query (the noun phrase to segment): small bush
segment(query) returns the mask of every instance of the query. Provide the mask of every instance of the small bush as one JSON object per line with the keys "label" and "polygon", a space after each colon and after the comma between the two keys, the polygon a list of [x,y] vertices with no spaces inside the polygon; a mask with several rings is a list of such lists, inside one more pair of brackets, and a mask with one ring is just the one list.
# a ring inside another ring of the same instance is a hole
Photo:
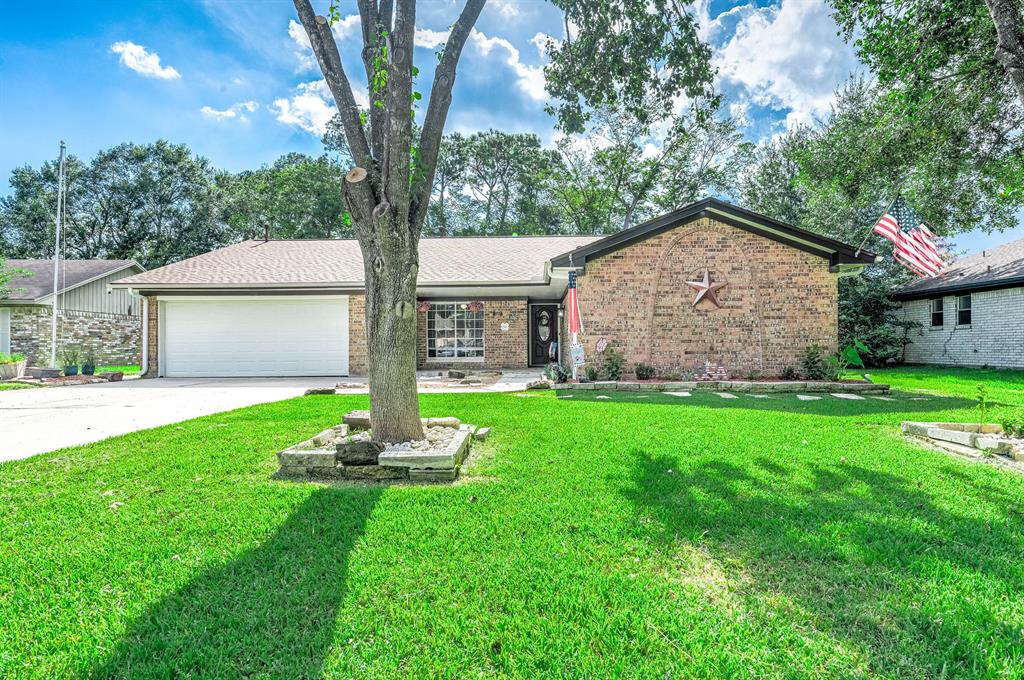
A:
{"label": "small bush", "polygon": [[799,377],[799,373],[795,367],[791,366],[785,366],[781,372],[781,378],[785,380],[797,380]]}
{"label": "small bush", "polygon": [[562,365],[556,362],[551,362],[546,367],[544,372],[546,377],[553,382],[558,383],[563,383],[567,381],[569,374]]}
{"label": "small bush", "polygon": [[637,379],[642,380],[653,379],[656,373],[654,367],[648,364],[640,362],[636,364],[634,370]]}
{"label": "small bush", "polygon": [[24,355],[19,353],[9,354],[4,353],[0,351],[0,364],[7,364],[18,363],[25,360]]}
{"label": "small bush", "polygon": [[847,365],[840,357],[832,356],[828,356],[823,361],[823,379],[828,381],[837,382],[843,378]]}
{"label": "small bush", "polygon": [[61,361],[64,366],[77,366],[81,358],[81,354],[79,350],[75,349],[65,349],[60,352],[60,357]]}
{"label": "small bush", "polygon": [[588,381],[593,382],[597,380],[599,376],[598,371],[596,367],[592,365],[588,365],[585,370],[585,374]]}
{"label": "small bush", "polygon": [[1003,429],[1004,434],[1011,437],[1024,437],[1024,409],[1005,415],[1004,415],[1000,422]]}
{"label": "small bush", "polygon": [[608,380],[617,381],[621,379],[625,360],[623,354],[617,351],[613,347],[609,346],[603,351],[603,366],[604,372]]}
{"label": "small bush", "polygon": [[801,371],[804,378],[812,380],[824,380],[827,373],[825,365],[823,348],[820,345],[814,344],[806,348],[801,359]]}

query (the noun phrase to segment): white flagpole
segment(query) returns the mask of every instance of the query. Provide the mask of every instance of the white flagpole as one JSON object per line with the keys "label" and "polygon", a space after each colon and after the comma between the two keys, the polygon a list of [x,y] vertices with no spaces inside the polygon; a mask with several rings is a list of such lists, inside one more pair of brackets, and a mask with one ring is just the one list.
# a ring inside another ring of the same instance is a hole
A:
{"label": "white flagpole", "polygon": [[54,255],[53,290],[52,304],[51,335],[50,368],[56,368],[57,336],[57,317],[58,313],[57,302],[58,295],[61,237],[61,221],[63,205],[65,144],[61,139],[60,148],[58,174],[57,205],[55,231]]}

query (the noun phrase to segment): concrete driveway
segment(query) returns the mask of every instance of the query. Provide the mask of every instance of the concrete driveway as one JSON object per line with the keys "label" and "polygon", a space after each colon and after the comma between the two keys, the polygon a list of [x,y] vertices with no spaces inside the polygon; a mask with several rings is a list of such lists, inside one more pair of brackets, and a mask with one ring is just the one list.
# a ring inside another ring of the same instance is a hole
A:
{"label": "concrete driveway", "polygon": [[19,459],[65,447],[89,443],[113,436],[261,403],[297,397],[310,387],[334,387],[339,378],[276,378],[170,379],[134,380],[116,383],[4,391],[0,391],[0,462]]}

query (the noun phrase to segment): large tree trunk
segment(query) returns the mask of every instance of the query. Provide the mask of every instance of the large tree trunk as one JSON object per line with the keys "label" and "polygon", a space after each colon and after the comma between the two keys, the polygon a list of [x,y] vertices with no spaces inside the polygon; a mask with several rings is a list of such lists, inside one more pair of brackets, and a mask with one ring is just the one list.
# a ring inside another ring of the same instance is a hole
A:
{"label": "large tree trunk", "polygon": [[1022,24],[1024,12],[1017,4],[1018,0],[984,0],[995,25],[998,40],[995,56],[1002,65],[1015,88],[1023,105],[1024,103],[1024,28]]}

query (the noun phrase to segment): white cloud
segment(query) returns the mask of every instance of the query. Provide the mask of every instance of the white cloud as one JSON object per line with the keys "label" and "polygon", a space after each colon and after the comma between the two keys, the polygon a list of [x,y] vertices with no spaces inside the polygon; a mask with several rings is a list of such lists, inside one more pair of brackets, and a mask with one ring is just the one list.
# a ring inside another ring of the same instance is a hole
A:
{"label": "white cloud", "polygon": [[[304,27],[292,18],[288,25],[288,34],[295,46],[293,52],[297,62],[297,71],[301,73],[313,69],[316,64],[308,35]],[[334,24],[332,30],[336,39],[340,41],[360,34],[361,21],[358,14],[345,17]]]}
{"label": "white cloud", "polygon": [[503,18],[507,20],[517,18],[521,16],[522,12],[515,0],[492,0],[487,4],[491,7]]}
{"label": "white cloud", "polygon": [[834,91],[859,66],[854,51],[836,34],[837,28],[826,4],[796,0],[782,0],[780,5],[761,8],[742,5],[705,22],[703,30],[713,40],[718,34],[725,18],[738,19],[734,34],[716,48],[713,62],[723,83],[737,86],[752,104],[788,111],[785,122],[788,127],[811,122],[827,113],[832,102]]}
{"label": "white cloud", "polygon": [[247,122],[248,118],[245,113],[252,113],[259,107],[255,101],[249,100],[248,101],[238,102],[227,108],[222,110],[215,109],[209,106],[204,106],[199,110],[205,117],[219,121],[237,119],[242,122]]}
{"label": "white cloud", "polygon": [[[273,106],[277,113],[277,121],[294,126],[318,136],[322,136],[330,120],[337,111],[327,83],[321,79],[299,84],[291,97],[274,99]],[[357,106],[364,109],[369,107],[369,101],[366,93],[358,88],[354,88],[353,93]]]}
{"label": "white cloud", "polygon": [[415,32],[414,42],[415,46],[426,48],[432,48],[446,43],[449,37],[450,31],[436,31],[429,29],[421,29],[417,28]]}
{"label": "white cloud", "polygon": [[496,48],[504,50],[507,54],[505,62],[514,72],[517,77],[517,85],[521,91],[535,101],[541,101],[547,98],[543,68],[539,66],[530,66],[521,62],[519,50],[506,39],[498,37],[489,37],[474,28],[469,38],[482,56],[489,56]]}
{"label": "white cloud", "polygon": [[561,43],[549,35],[542,32],[537,32],[529,42],[537,48],[538,56],[543,59],[547,58],[547,45],[550,43],[554,43],[556,47]]}
{"label": "white cloud", "polygon": [[154,52],[149,52],[145,47],[130,41],[120,41],[111,44],[110,51],[120,55],[120,62],[130,69],[146,77],[168,80],[177,79],[181,77],[178,71],[170,66],[161,66],[160,57]]}

